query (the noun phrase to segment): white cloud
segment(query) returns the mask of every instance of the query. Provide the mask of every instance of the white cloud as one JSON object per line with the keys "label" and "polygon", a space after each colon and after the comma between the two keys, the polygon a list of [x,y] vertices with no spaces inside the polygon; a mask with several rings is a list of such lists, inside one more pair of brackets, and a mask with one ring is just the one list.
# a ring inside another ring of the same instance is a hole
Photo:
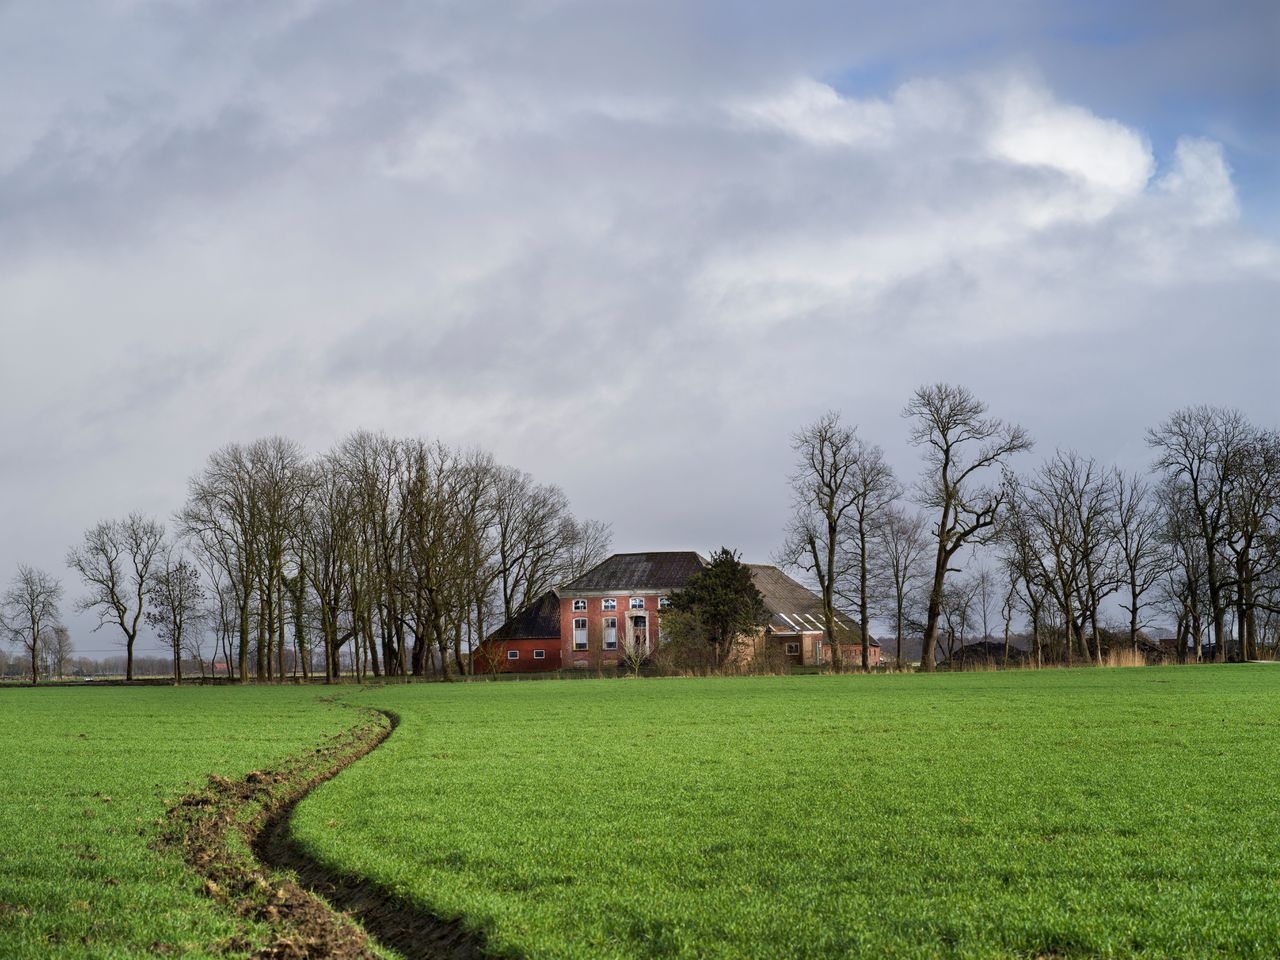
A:
{"label": "white cloud", "polygon": [[1239,205],[1221,144],[1204,139],[1183,137],[1177,141],[1173,166],[1158,182],[1159,189],[1184,206],[1187,216],[1199,226],[1234,221],[1239,217]]}
{"label": "white cloud", "polygon": [[[1079,181],[1100,199],[1119,201],[1143,191],[1155,167],[1146,137],[1116,121],[1098,117],[1082,106],[1060,103],[1044,89],[1016,79],[986,92],[997,113],[990,144],[993,154],[1019,164],[1056,170]],[[1099,214],[1109,211],[1095,208]]]}
{"label": "white cloud", "polygon": [[[809,79],[737,111],[767,121],[794,140],[792,199],[804,215],[710,250],[691,286],[704,314],[745,329],[784,322],[817,311],[840,308],[856,331],[903,285],[937,276],[965,276],[968,295],[991,306],[964,323],[965,304],[957,304],[941,326],[949,338],[991,337],[1089,327],[1097,316],[1068,316],[1035,301],[1036,291],[1087,286],[1125,270],[1150,274],[1151,263],[1206,262],[1203,254],[1212,249],[1212,269],[1224,278],[1241,269],[1276,278],[1277,251],[1241,232],[1206,234],[1200,228],[1234,221],[1239,212],[1219,144],[1180,140],[1170,171],[1153,182],[1155,160],[1144,134],[1060,99],[1025,75],[1005,75],[905,83],[888,101],[859,101]],[[810,145],[827,148],[836,143],[848,148],[810,184],[805,179],[813,170]],[[860,137],[832,118],[858,117],[875,114],[876,137]],[[833,199],[827,206],[812,203],[819,194]],[[921,314],[905,322],[926,326]],[[873,196],[859,188],[873,182]],[[860,203],[839,202],[852,194]]]}
{"label": "white cloud", "polygon": [[887,104],[879,100],[861,100],[842,97],[830,86],[810,78],[799,78],[786,89],[761,97],[730,104],[730,113],[746,125],[775,130],[816,145],[883,146],[892,134],[893,113]]}

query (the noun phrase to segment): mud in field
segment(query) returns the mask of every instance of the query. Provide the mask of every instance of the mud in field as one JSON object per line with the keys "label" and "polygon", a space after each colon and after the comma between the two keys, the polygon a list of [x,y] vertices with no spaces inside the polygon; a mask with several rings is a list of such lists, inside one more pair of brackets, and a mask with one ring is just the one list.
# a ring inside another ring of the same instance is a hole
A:
{"label": "mud in field", "polygon": [[[237,781],[212,774],[205,788],[185,796],[169,810],[158,843],[162,848],[179,850],[184,860],[204,879],[204,891],[239,917],[266,924],[272,934],[265,944],[247,932],[215,946],[228,955],[277,960],[328,958],[335,960],[373,960],[385,955],[377,947],[388,947],[410,960],[433,958],[468,960],[486,956],[482,940],[456,922],[439,918],[365,880],[337,875],[309,857],[289,836],[288,820],[299,799],[381,744],[396,726],[394,717],[370,711],[368,722],[272,769],[251,772]],[[159,955],[168,952],[164,944],[153,945]]]}

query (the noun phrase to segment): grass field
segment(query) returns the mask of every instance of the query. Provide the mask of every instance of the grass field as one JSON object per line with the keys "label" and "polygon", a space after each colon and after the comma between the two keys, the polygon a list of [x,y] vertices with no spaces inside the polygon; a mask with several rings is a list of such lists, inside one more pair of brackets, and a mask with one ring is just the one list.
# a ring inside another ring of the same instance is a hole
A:
{"label": "grass field", "polygon": [[[402,724],[385,744],[304,800],[294,815],[294,832],[319,858],[476,927],[496,952],[542,957],[1093,957],[1280,957],[1280,669],[1246,666],[778,679],[565,681],[345,689],[344,700],[395,711]],[[152,850],[158,819],[174,800],[214,772],[233,777],[303,750],[356,721],[354,711],[319,700],[325,689],[112,689],[0,690],[0,957],[215,956],[239,930],[175,856]]]}
{"label": "grass field", "polygon": [[126,957],[163,955],[212,956],[238,929],[201,890],[201,883],[177,857],[152,850],[158,820],[176,797],[203,783],[209,773],[237,776],[310,746],[355,722],[352,710],[320,702],[314,689],[83,688],[0,691],[0,958]]}
{"label": "grass field", "polygon": [[477,925],[494,949],[540,957],[742,956],[1055,957],[1280,957],[1280,670],[1249,666],[790,679],[590,681],[386,688],[355,697],[399,713],[403,724],[383,747],[306,799],[295,814],[294,831],[319,856]]}

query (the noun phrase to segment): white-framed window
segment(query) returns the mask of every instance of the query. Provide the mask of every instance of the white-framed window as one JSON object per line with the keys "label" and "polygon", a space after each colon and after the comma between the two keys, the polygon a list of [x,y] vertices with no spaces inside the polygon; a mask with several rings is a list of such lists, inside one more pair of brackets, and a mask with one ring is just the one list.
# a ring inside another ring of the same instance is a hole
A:
{"label": "white-framed window", "polygon": [[670,597],[661,597],[658,602],[658,609],[666,609],[670,607],[672,602]]}
{"label": "white-framed window", "polygon": [[586,618],[575,618],[573,621],[573,650],[586,650],[588,647],[587,634],[587,624],[588,622]]}
{"label": "white-framed window", "polygon": [[577,612],[585,612],[587,609],[587,603],[586,599],[573,599],[572,611]]}
{"label": "white-framed window", "polygon": [[786,653],[789,655],[796,655],[800,654],[800,643],[797,641],[790,641],[786,643]]}
{"label": "white-framed window", "polygon": [[514,650],[507,650],[507,660],[518,660],[520,656],[519,650]]}
{"label": "white-framed window", "polygon": [[645,600],[641,597],[634,597],[629,599],[629,608],[633,610],[641,610],[645,608]]}
{"label": "white-framed window", "polygon": [[603,620],[604,627],[603,644],[605,650],[616,650],[618,645],[617,636],[617,617],[608,617]]}
{"label": "white-framed window", "polygon": [[533,652],[533,658],[537,660],[545,659],[545,650],[541,649],[535,649]]}
{"label": "white-framed window", "polygon": [[614,598],[606,598],[602,600],[602,610],[607,611],[615,611],[617,608],[617,600]]}

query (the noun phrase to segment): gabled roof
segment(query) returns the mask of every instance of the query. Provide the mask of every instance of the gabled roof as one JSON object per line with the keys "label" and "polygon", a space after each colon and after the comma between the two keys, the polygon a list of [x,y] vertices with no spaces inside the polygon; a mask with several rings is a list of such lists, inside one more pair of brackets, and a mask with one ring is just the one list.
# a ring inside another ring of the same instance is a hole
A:
{"label": "gabled roof", "polygon": [[615,554],[590,570],[559,588],[561,593],[571,594],[575,592],[645,590],[671,590],[683,587],[693,575],[705,567],[706,561],[695,551],[677,552],[654,552]]}
{"label": "gabled roof", "polygon": [[[775,633],[788,633],[821,632],[825,630],[821,597],[787,575],[776,566],[764,564],[748,564],[756,586],[764,598],[765,605],[771,615],[769,626]],[[837,630],[843,635],[836,638],[846,642],[857,642],[860,628],[847,617],[837,611],[836,616]]]}
{"label": "gabled roof", "polygon": [[560,606],[559,599],[554,590],[546,593],[531,603],[495,631],[489,635],[488,641],[497,642],[531,639],[558,639],[560,635]]}

